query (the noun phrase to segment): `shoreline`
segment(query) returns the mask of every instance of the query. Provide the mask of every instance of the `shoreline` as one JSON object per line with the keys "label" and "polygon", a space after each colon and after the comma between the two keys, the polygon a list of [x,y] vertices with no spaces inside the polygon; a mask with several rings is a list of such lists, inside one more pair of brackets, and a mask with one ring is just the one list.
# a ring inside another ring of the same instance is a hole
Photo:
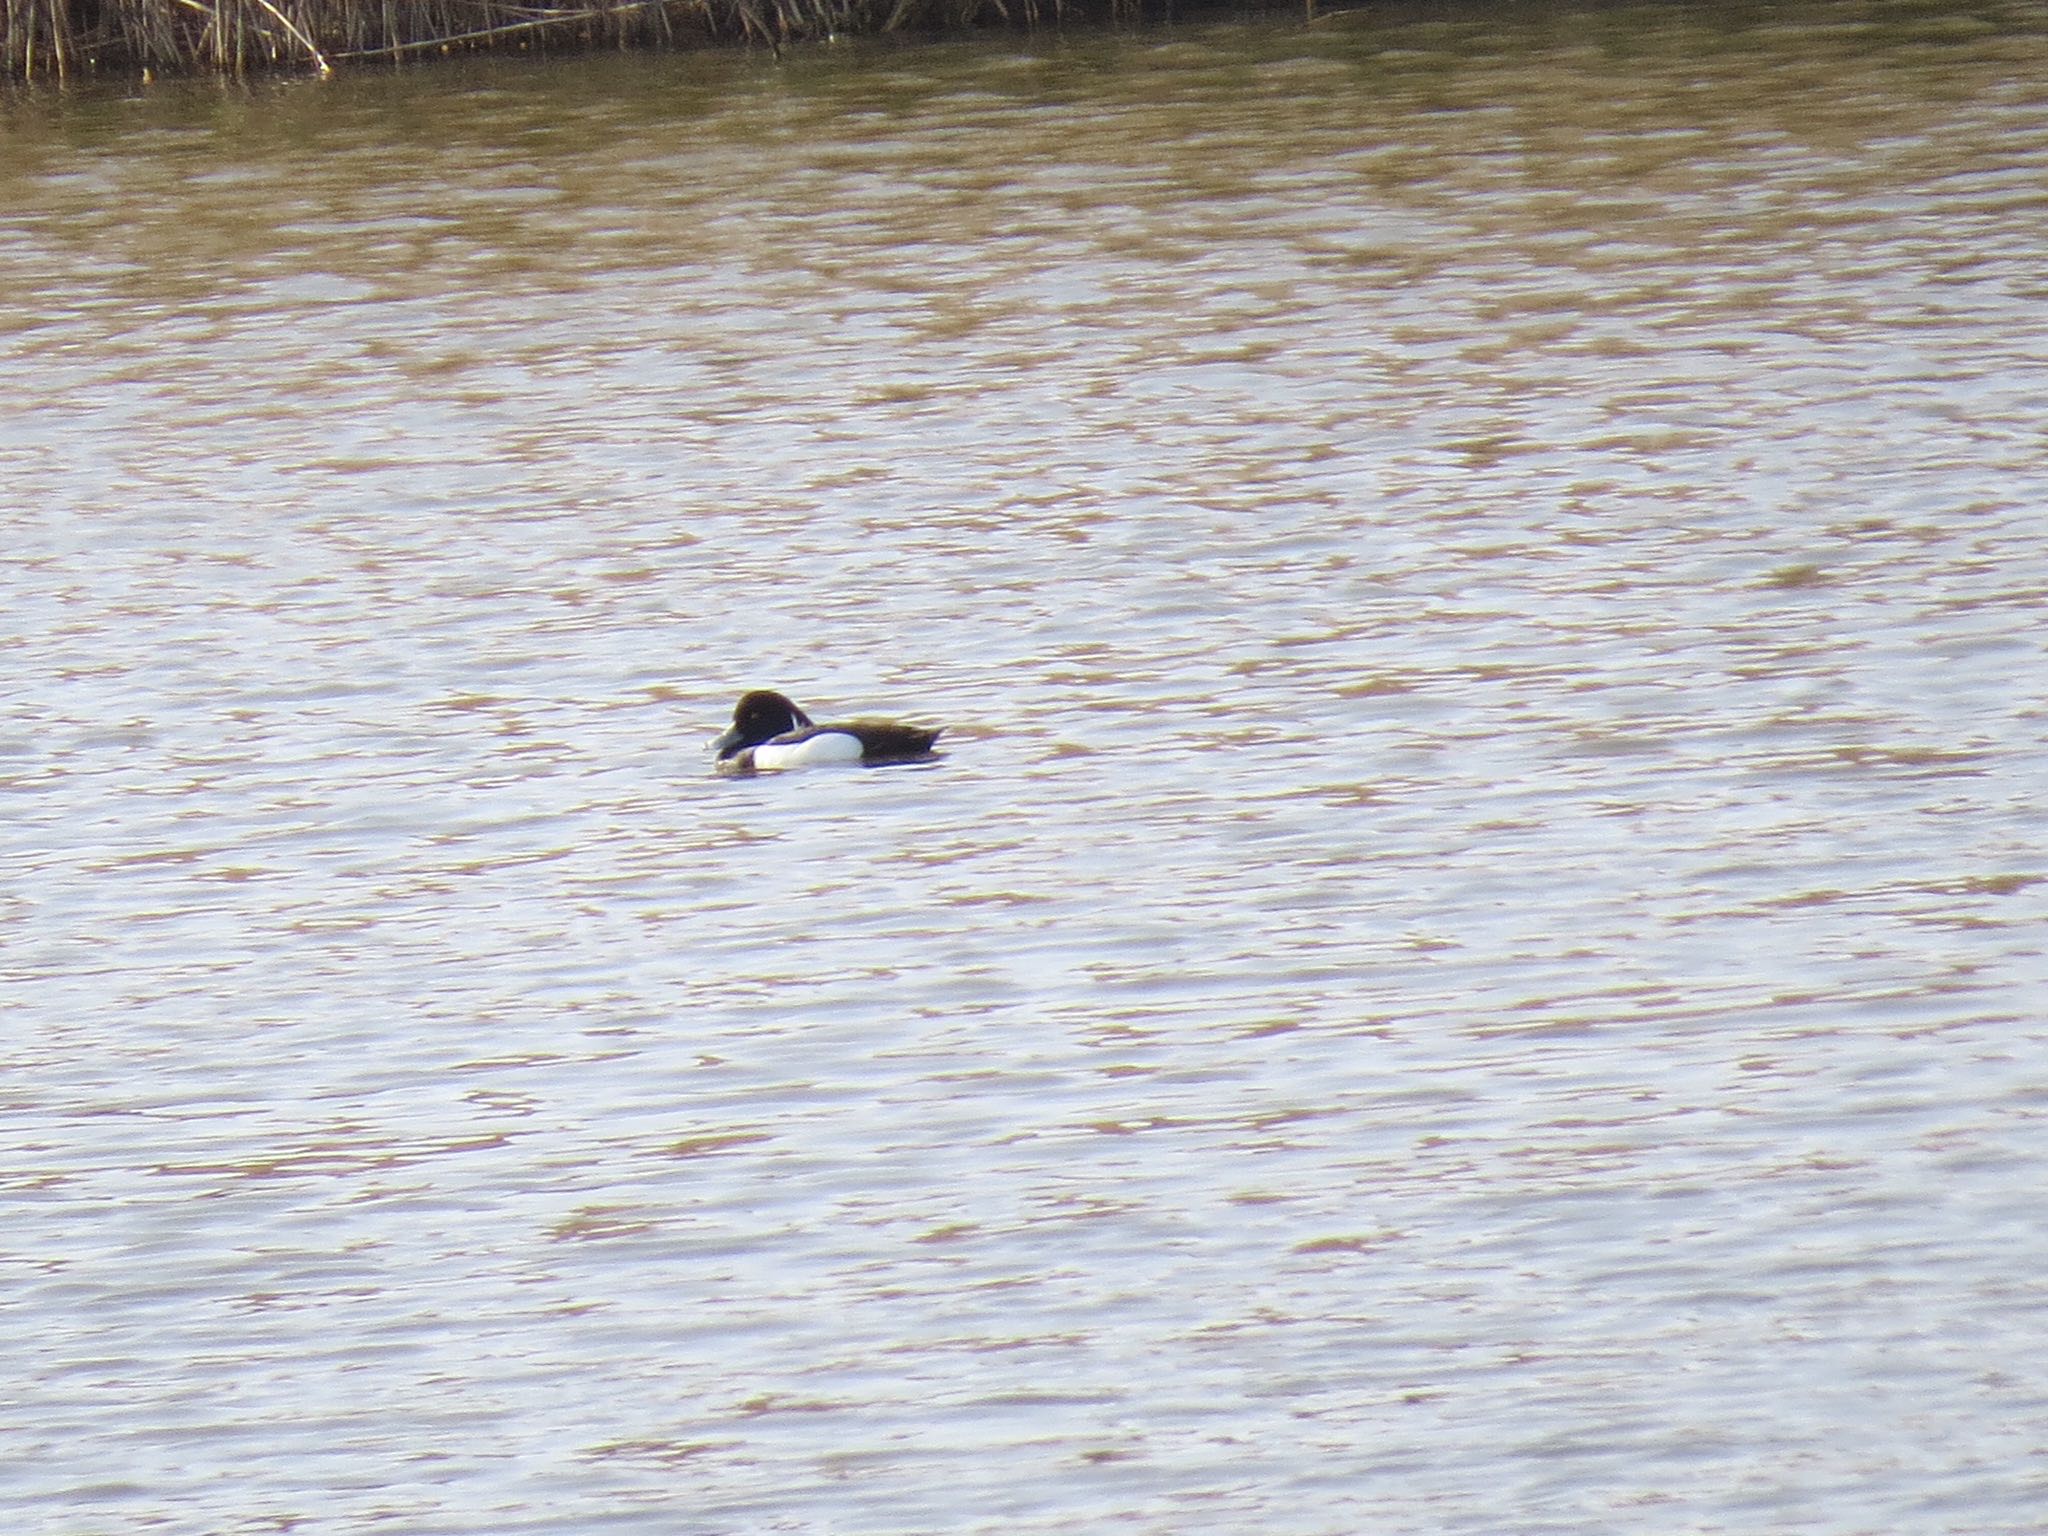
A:
{"label": "shoreline", "polygon": [[[631,0],[570,6],[522,5],[504,0],[0,0],[0,79],[54,82],[193,76],[329,76],[341,70],[472,54],[552,52],[571,55],[601,50],[675,50],[736,45],[782,47],[843,36],[958,32],[965,29],[1028,30],[1047,26],[1167,20],[1194,8],[1164,0]],[[1315,0],[1245,0],[1251,9],[1316,11]]]}

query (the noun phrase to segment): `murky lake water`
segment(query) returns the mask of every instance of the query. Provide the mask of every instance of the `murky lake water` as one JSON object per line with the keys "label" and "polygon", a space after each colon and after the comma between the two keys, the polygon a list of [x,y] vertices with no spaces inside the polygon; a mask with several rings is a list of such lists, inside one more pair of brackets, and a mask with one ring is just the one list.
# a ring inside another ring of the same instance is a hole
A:
{"label": "murky lake water", "polygon": [[[2048,636],[2048,10],[1786,6],[1742,13],[1678,5],[1580,15],[1357,19],[764,55],[470,66],[257,89],[13,101],[0,188],[5,713],[1,743],[6,1365],[0,1493],[10,1532],[2033,1532],[2048,1506],[2044,636]],[[941,764],[734,782],[711,777],[703,747],[747,686],[950,724]]]}

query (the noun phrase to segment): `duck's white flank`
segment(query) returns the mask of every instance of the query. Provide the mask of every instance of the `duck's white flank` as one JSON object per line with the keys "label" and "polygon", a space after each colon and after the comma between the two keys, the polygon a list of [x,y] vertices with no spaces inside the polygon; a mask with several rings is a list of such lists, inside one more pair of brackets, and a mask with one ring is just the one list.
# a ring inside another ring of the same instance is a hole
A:
{"label": "duck's white flank", "polygon": [[753,749],[753,764],[758,771],[777,771],[814,766],[859,762],[864,752],[860,740],[851,734],[834,731],[824,731],[794,745],[761,744]]}

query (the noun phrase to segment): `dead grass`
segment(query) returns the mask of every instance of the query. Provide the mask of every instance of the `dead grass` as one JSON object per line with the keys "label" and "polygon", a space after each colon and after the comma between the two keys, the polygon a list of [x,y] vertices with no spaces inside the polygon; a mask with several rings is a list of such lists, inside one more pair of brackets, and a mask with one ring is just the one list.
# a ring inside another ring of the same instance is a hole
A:
{"label": "dead grass", "polygon": [[300,71],[322,74],[366,61],[492,49],[670,47],[709,41],[752,41],[779,48],[783,43],[834,35],[1057,20],[1070,13],[1135,15],[1137,0],[928,0],[642,0],[556,5],[510,3],[506,0],[0,0],[0,74],[62,80],[84,75]]}

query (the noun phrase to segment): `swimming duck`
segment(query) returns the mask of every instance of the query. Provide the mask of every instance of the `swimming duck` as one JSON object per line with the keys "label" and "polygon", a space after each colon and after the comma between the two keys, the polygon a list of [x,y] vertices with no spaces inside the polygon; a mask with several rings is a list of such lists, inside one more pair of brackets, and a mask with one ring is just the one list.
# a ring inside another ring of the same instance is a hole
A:
{"label": "swimming duck", "polygon": [[862,719],[819,727],[787,697],[774,691],[758,690],[745,693],[736,704],[732,726],[713,743],[720,772],[744,774],[830,764],[884,764],[923,760],[933,756],[933,745],[943,728],[929,729],[894,722]]}

